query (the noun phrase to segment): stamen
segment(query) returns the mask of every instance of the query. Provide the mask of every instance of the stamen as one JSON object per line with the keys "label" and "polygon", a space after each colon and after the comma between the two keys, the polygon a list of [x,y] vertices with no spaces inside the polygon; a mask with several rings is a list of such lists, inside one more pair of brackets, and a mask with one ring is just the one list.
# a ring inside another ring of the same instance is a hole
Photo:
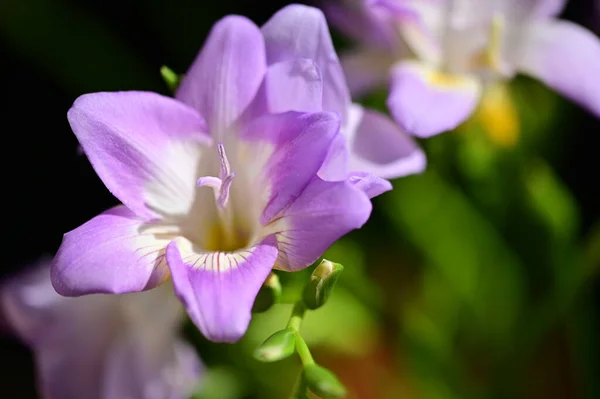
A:
{"label": "stamen", "polygon": [[210,187],[214,190],[215,198],[218,206],[222,209],[226,208],[229,198],[229,192],[233,179],[236,175],[235,171],[232,174],[230,166],[223,144],[220,141],[217,146],[219,156],[220,168],[220,178],[209,176],[200,177],[196,184],[199,188],[205,186]]}
{"label": "stamen", "polygon": [[197,187],[207,186],[213,188],[216,192],[220,191],[222,184],[222,180],[216,177],[210,176],[205,176],[199,178],[196,184]]}

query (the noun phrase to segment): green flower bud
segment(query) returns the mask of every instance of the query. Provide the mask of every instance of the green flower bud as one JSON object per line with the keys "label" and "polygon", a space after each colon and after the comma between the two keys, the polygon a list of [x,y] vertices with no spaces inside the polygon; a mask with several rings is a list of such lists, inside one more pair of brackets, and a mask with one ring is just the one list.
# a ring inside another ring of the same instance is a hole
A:
{"label": "green flower bud", "polygon": [[267,278],[263,284],[255,300],[252,310],[253,313],[259,313],[263,312],[267,310],[278,301],[282,293],[282,289],[281,284],[279,278],[276,274],[272,272]]}
{"label": "green flower bud", "polygon": [[265,342],[255,351],[254,356],[256,359],[264,362],[273,362],[281,360],[292,355],[295,350],[295,333],[293,329],[288,328],[288,329],[281,330],[275,333],[265,340]]}
{"label": "green flower bud", "polygon": [[171,91],[174,92],[176,91],[181,81],[182,77],[182,76],[176,74],[176,73],[166,66],[162,66],[160,70],[161,75],[166,84]]}
{"label": "green flower bud", "polygon": [[306,383],[310,390],[317,395],[325,399],[330,399],[343,398],[346,393],[346,388],[342,385],[334,374],[323,367],[316,364],[306,365],[303,371]]}
{"label": "green flower bud", "polygon": [[331,294],[340,275],[343,270],[343,266],[324,259],[314,270],[309,281],[304,290],[303,296],[303,300],[307,307],[308,308],[314,310],[324,305]]}

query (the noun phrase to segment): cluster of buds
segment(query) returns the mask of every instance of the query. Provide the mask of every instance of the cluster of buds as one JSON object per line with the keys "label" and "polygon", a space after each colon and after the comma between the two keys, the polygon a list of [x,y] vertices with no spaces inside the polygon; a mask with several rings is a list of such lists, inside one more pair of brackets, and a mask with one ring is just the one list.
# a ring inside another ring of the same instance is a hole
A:
{"label": "cluster of buds", "polygon": [[[323,306],[331,295],[343,269],[342,265],[324,259],[314,270],[302,293],[302,299],[295,303],[290,319],[286,327],[272,334],[255,352],[255,358],[263,362],[275,362],[289,357],[297,353],[302,363],[302,374],[293,399],[301,399],[308,398],[308,390],[323,398],[341,398],[345,396],[346,390],[333,373],[315,362],[306,343],[299,332],[300,325],[307,310],[314,310]],[[254,311],[263,312],[279,301],[282,289],[277,275],[272,273],[265,282],[258,296],[254,306]]]}

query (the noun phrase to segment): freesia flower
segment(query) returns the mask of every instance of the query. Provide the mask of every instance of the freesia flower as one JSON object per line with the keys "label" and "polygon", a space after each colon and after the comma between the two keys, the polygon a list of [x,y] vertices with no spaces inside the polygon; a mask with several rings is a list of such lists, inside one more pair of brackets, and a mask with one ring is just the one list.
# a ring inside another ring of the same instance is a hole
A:
{"label": "freesia flower", "polygon": [[341,54],[342,65],[347,78],[348,85],[353,96],[359,97],[367,94],[375,88],[383,87],[387,84],[390,67],[396,62],[410,56],[411,52],[399,35],[398,28],[402,23],[415,22],[417,17],[415,12],[411,7],[412,1],[403,1],[396,3],[402,6],[403,13],[392,12],[384,1],[360,0],[323,0],[323,7],[329,20],[340,32],[357,43],[357,47]]}
{"label": "freesia flower", "polygon": [[250,105],[259,102],[256,98],[268,70],[264,38],[259,28],[243,17],[229,16],[214,26],[202,50],[185,76],[174,99],[147,92],[94,93],[78,97],[68,114],[69,122],[92,165],[109,190],[124,204],[105,212],[65,235],[52,268],[52,283],[61,295],[75,296],[93,293],[124,293],[151,289],[171,279],[176,293],[193,321],[208,339],[227,342],[237,341],[245,332],[251,318],[251,309],[259,289],[272,268],[293,271],[309,266],[338,238],[365,223],[372,211],[368,194],[381,192],[371,175],[356,175],[344,181],[329,182],[320,179],[317,174],[339,133],[340,119],[332,112],[270,114]]}
{"label": "freesia flower", "polygon": [[[520,72],[534,77],[600,116],[600,41],[593,33],[571,22],[556,19],[567,0],[410,0],[410,6],[418,15],[418,19],[399,18],[393,9],[382,3],[375,5],[378,15],[384,15],[387,29],[396,34],[386,36],[388,42],[380,41],[377,50],[368,51],[354,57],[348,71],[349,79],[364,81],[371,71],[379,76],[370,78],[373,84],[379,83],[382,76],[389,78],[390,90],[387,104],[396,120],[407,131],[421,137],[426,137],[455,128],[474,112],[485,89],[492,86],[495,98],[500,98],[495,83],[508,80]],[[406,45],[413,51],[414,58],[407,58]],[[383,68],[388,68],[389,73],[380,75]],[[394,44],[391,50],[389,38]]]}
{"label": "freesia flower", "polygon": [[[278,12],[261,28],[265,38],[268,67],[264,88],[268,112],[301,111],[306,112],[320,110],[336,112],[342,119],[342,133],[334,144],[319,175],[326,180],[340,180],[361,172],[371,174],[370,179],[383,178],[395,178],[423,171],[426,165],[425,155],[414,141],[384,114],[352,104],[349,91],[343,71],[333,45],[325,17],[321,11],[315,8],[299,5],[289,5]],[[386,189],[385,183],[379,182],[380,189]],[[294,87],[289,90],[280,90],[281,87]]]}
{"label": "freesia flower", "polygon": [[177,332],[184,316],[183,307],[170,292],[171,288],[167,285],[150,292],[115,296],[103,295],[93,295],[80,298],[68,298],[57,295],[50,282],[50,261],[45,262],[6,282],[0,292],[2,311],[10,327],[35,353],[40,392],[44,398],[67,399],[110,399],[137,398],[141,399],[188,398],[192,393],[201,376],[202,366],[193,348],[179,338]]}

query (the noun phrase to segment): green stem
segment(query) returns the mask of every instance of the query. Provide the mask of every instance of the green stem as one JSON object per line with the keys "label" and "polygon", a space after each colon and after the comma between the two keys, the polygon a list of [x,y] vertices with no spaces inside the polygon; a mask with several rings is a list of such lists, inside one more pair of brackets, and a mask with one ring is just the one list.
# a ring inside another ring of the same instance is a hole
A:
{"label": "green stem", "polygon": [[[306,343],[300,334],[299,330],[307,309],[303,301],[301,300],[295,303],[289,320],[287,326],[295,332],[295,349],[299,356],[303,366],[304,367],[315,364],[315,362],[309,349]],[[304,376],[302,373],[298,386],[292,399],[303,399],[308,398],[306,382],[304,380]]]}
{"label": "green stem", "polygon": [[304,316],[306,312],[306,307],[302,301],[297,301],[293,307],[292,314],[287,324],[287,328],[291,328],[295,331],[298,332]]}
{"label": "green stem", "polygon": [[296,343],[296,350],[299,356],[304,367],[315,364],[315,362],[313,358],[309,348],[304,340],[298,332],[295,333]]}
{"label": "green stem", "polygon": [[295,392],[292,397],[292,399],[308,399],[308,389],[304,376],[303,372],[300,376],[299,380],[294,391]]}

